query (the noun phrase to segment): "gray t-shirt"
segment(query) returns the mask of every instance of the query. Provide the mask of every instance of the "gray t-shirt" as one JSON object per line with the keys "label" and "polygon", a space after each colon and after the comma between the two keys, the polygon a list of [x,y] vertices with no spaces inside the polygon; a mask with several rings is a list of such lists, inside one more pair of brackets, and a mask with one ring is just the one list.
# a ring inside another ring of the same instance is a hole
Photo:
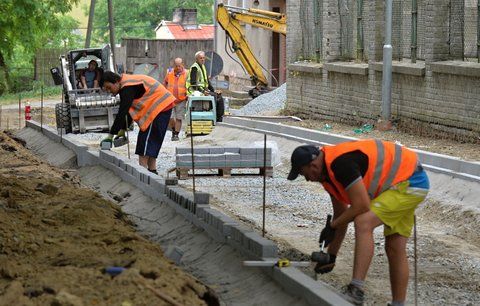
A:
{"label": "gray t-shirt", "polygon": [[91,71],[87,69],[84,74],[85,80],[86,80],[87,88],[93,88],[94,86],[94,81],[96,78],[96,71]]}

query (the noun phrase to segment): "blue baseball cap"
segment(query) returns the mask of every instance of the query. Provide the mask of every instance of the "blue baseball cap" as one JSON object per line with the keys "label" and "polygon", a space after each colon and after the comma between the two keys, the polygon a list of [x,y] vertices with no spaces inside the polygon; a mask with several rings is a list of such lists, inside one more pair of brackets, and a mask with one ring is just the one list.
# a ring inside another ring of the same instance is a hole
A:
{"label": "blue baseball cap", "polygon": [[320,154],[319,148],[311,145],[303,145],[298,147],[292,152],[291,159],[291,169],[289,174],[287,178],[289,180],[294,180],[299,176],[300,170],[303,166],[307,165],[317,158]]}

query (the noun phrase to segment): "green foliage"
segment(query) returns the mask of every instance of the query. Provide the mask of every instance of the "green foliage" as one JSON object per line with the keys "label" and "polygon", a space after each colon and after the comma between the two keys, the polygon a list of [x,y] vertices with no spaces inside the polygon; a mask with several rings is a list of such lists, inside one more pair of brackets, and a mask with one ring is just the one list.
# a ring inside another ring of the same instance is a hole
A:
{"label": "green foliage", "polygon": [[[198,22],[204,24],[213,24],[213,5],[214,1],[210,0],[146,0],[138,1],[133,5],[131,0],[115,0],[113,3],[113,10],[115,29],[115,35],[116,43],[120,42],[122,37],[155,38],[155,27],[163,20],[171,20],[173,12],[175,8],[196,8]],[[97,45],[101,45],[109,42],[108,5],[106,0],[96,2],[94,22],[93,26],[95,30],[92,36],[92,41]],[[84,11],[87,16],[89,12],[89,8],[84,7]]]}
{"label": "green foliage", "polygon": [[[73,18],[62,16],[71,10],[73,5],[79,0],[0,0],[0,95],[6,89],[11,90],[11,84],[13,89],[17,90],[26,83],[31,83],[31,73],[29,77],[20,72],[24,68],[33,68],[33,58],[34,52],[38,47],[58,46],[66,44],[73,44],[77,43],[79,38],[72,32],[72,28],[77,27],[78,23]],[[12,78],[10,78],[10,73],[12,73]]]}
{"label": "green foliage", "polygon": [[12,54],[15,46],[21,45],[27,50],[31,51],[40,46],[44,45],[47,37],[55,36],[60,28],[59,14],[64,14],[70,11],[72,7],[79,0],[45,0],[41,1],[23,0],[2,0],[0,3],[0,37],[3,37],[0,41],[0,52],[9,58]]}
{"label": "green foliage", "polygon": [[48,42],[47,48],[48,47],[56,48],[61,47],[67,49],[73,49],[82,48],[84,45],[84,38],[82,34],[78,29],[80,23],[72,17],[64,15],[60,15],[58,18],[58,24],[56,28],[53,28],[51,33],[44,37],[44,41]]}

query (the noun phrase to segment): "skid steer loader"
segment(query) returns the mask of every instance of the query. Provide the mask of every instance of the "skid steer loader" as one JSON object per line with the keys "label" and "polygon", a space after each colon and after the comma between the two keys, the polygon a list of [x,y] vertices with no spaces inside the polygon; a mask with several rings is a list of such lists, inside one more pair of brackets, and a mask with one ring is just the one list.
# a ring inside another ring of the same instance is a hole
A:
{"label": "skid steer loader", "polygon": [[63,85],[63,102],[55,105],[56,124],[58,129],[63,129],[65,133],[84,133],[90,131],[107,131],[113,123],[116,114],[118,113],[119,97],[113,97],[110,93],[104,92],[99,88],[81,88],[80,76],[83,70],[87,68],[88,64],[91,60],[95,60],[98,64],[97,73],[101,74],[105,71],[114,71],[112,56],[110,46],[107,45],[103,48],[80,49],[70,51],[60,57],[60,68],[56,67],[51,69],[51,73],[54,80],[55,85]]}

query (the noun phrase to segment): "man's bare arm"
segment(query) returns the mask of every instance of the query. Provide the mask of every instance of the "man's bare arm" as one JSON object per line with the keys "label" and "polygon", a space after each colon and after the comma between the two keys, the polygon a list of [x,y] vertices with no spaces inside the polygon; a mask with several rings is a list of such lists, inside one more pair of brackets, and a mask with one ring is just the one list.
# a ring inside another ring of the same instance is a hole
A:
{"label": "man's bare arm", "polygon": [[[333,241],[329,244],[328,249],[328,253],[335,255],[337,255],[338,252],[344,239],[348,226],[348,224],[338,227],[335,231],[335,235]],[[347,210],[347,206],[343,203],[339,202],[337,199],[332,196],[331,195],[331,199],[334,213],[333,217],[333,221],[337,219]]]}
{"label": "man's bare arm", "polygon": [[359,179],[354,183],[346,190],[351,203],[350,207],[348,207],[342,215],[332,221],[331,226],[332,228],[337,229],[341,228],[343,226],[347,225],[355,219],[355,217],[366,212],[370,211],[370,199],[367,191],[363,182],[363,179]]}

